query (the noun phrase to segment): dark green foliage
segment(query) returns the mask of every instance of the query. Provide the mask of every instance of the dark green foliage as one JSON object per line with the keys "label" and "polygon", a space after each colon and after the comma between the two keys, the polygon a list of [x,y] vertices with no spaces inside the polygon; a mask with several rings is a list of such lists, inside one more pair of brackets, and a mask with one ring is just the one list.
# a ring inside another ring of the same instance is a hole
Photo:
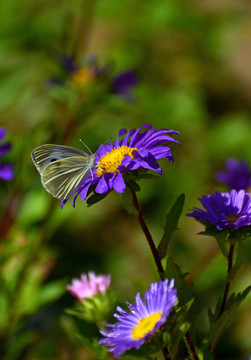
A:
{"label": "dark green foliage", "polygon": [[89,206],[93,205],[102,200],[108,195],[106,194],[101,194],[95,193],[89,197],[86,201],[88,205]]}
{"label": "dark green foliage", "polygon": [[164,228],[164,233],[162,238],[158,246],[158,252],[160,259],[162,259],[166,256],[168,248],[169,243],[174,231],[178,230],[178,224],[183,208],[185,199],[185,195],[181,194],[177,199],[172,207],[170,211],[166,216],[166,220]]}
{"label": "dark green foliage", "polygon": [[229,322],[230,322],[239,306],[245,299],[251,290],[251,285],[246,290],[241,293],[231,295],[226,304],[225,310],[223,314],[219,317],[218,316],[221,299],[219,301],[217,305],[214,314],[209,309],[210,331],[209,344],[211,352],[215,347],[215,346]]}

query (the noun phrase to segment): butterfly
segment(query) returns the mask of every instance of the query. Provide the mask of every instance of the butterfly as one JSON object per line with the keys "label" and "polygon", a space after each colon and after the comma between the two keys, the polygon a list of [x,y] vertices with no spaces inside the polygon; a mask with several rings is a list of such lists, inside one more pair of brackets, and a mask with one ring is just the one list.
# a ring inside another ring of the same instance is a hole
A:
{"label": "butterfly", "polygon": [[53,196],[61,200],[67,200],[78,190],[79,190],[84,180],[96,166],[95,163],[95,154],[88,154],[81,150],[76,148],[65,146],[50,144],[45,144],[35,149],[31,154],[33,162],[41,176],[41,182],[45,189]]}

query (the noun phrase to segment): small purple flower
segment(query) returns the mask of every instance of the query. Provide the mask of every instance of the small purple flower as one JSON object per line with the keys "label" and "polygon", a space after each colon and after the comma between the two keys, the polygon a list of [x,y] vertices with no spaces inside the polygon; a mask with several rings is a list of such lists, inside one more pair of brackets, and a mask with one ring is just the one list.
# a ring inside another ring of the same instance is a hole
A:
{"label": "small purple flower", "polygon": [[[132,128],[128,133],[126,129],[120,130],[117,138],[114,143],[110,142],[104,145],[101,145],[95,155],[95,167],[83,181],[82,187],[78,190],[73,200],[74,207],[76,198],[79,194],[81,198],[85,202],[90,186],[94,186],[94,192],[101,194],[107,194],[113,189],[119,193],[123,193],[126,188],[124,177],[125,172],[141,169],[153,170],[161,175],[162,170],[157,160],[164,158],[173,163],[173,158],[171,154],[171,148],[164,144],[168,142],[180,143],[169,136],[172,134],[179,134],[177,131],[165,129],[155,130],[150,124],[146,124],[136,130]],[[63,206],[68,199],[61,201]],[[146,129],[145,131],[141,132],[142,129]],[[127,135],[122,138],[125,134]]]}
{"label": "small purple flower", "polygon": [[217,230],[233,229],[235,230],[243,227],[251,225],[251,195],[243,190],[237,191],[233,189],[230,193],[222,193],[218,191],[213,195],[204,196],[201,198],[199,200],[206,210],[203,210],[198,208],[194,208],[192,213],[186,215],[193,217],[202,222],[210,224],[216,226]]}
{"label": "small purple flower", "polygon": [[215,176],[215,177],[218,182],[223,184],[227,186],[231,189],[239,190],[243,189],[247,190],[251,188],[251,169],[248,165],[248,163],[245,159],[241,160],[240,160],[233,158],[229,158],[226,162],[226,169],[222,171],[217,172]]}
{"label": "small purple flower", "polygon": [[75,60],[73,56],[70,56],[63,55],[59,56],[59,62],[61,65],[61,67],[69,73],[71,73],[78,70],[80,67]]}
{"label": "small purple flower", "polygon": [[[0,178],[4,180],[11,180],[13,177],[14,176],[13,171],[13,165],[9,164],[2,164],[0,161]],[[10,151],[11,147],[11,145],[8,141],[8,143],[2,144],[0,144],[0,158],[5,154]],[[0,142],[2,142],[2,141],[6,135],[6,130],[4,127],[0,127]]]}
{"label": "small purple flower", "polygon": [[167,278],[163,281],[157,282],[151,284],[150,289],[145,292],[145,303],[143,302],[139,293],[137,293],[134,305],[127,303],[130,313],[118,306],[117,310],[119,314],[115,313],[114,317],[119,321],[114,324],[106,324],[111,329],[100,331],[106,337],[100,340],[99,344],[105,345],[108,349],[116,357],[131,349],[139,349],[145,341],[150,338],[165,324],[174,305],[177,300],[177,291],[174,287],[174,280],[171,280],[169,284]]}
{"label": "small purple flower", "polygon": [[105,293],[109,286],[111,281],[111,276],[109,275],[98,275],[98,276],[93,272],[89,272],[88,275],[84,274],[81,275],[81,279],[73,279],[72,284],[68,285],[67,288],[71,294],[81,301],[82,301],[86,298],[93,298],[93,296],[99,293]]}
{"label": "small purple flower", "polygon": [[92,80],[97,76],[96,71],[96,64],[89,62],[85,67],[81,67],[75,60],[73,56],[59,55],[61,56],[57,56],[57,60],[60,65],[62,74],[61,76],[53,77],[48,80],[48,85],[53,85],[66,86],[68,81],[72,82],[76,85],[86,84],[88,82]]}
{"label": "small purple flower", "polygon": [[138,77],[135,71],[131,70],[127,70],[123,72],[122,72],[113,78],[111,82],[111,92],[119,96],[120,96],[125,100],[131,102],[135,100],[135,96],[133,92],[133,87],[137,85],[138,83]]}
{"label": "small purple flower", "polygon": [[126,101],[130,102],[135,100],[135,96],[132,91],[133,87],[137,85],[138,81],[138,77],[134,70],[126,70],[113,77],[111,71],[111,66],[108,65],[100,66],[97,55],[91,54],[86,57],[84,66],[82,66],[76,62],[73,56],[67,56],[65,55],[57,56],[57,60],[61,67],[62,72],[61,76],[50,78],[47,83],[50,85],[54,85],[65,86],[70,83],[79,86],[85,85],[95,80],[106,83],[109,92],[118,95]]}

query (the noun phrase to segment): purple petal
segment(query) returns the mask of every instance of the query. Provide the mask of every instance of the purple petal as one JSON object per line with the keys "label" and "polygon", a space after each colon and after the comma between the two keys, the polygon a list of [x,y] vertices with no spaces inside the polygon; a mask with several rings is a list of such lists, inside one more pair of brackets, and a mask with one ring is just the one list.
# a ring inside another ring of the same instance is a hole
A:
{"label": "purple petal", "polygon": [[111,176],[107,176],[108,174],[109,173],[105,174],[100,178],[100,179],[95,189],[95,193],[96,192],[100,194],[103,194],[108,192],[110,190],[108,184],[110,177]]}
{"label": "purple petal", "polygon": [[13,168],[13,165],[5,164],[0,164],[0,178],[4,180],[8,180],[6,181],[13,179],[14,175],[12,168]]}
{"label": "purple petal", "polygon": [[4,127],[0,127],[0,140],[2,140],[6,135],[6,129]]}
{"label": "purple petal", "polygon": [[119,74],[112,80],[111,85],[111,92],[115,94],[123,96],[126,100],[133,100],[134,98],[132,91],[132,87],[138,84],[138,77],[136,73],[134,71],[128,70],[130,71],[126,71]]}
{"label": "purple petal", "polygon": [[134,147],[133,145],[137,138],[138,137],[140,136],[141,139],[142,135],[143,135],[145,134],[140,134],[140,131],[144,128],[152,128],[152,125],[150,124],[145,124],[139,128],[134,134],[131,138],[129,144],[130,147]]}
{"label": "purple petal", "polygon": [[114,179],[113,184],[113,186],[114,190],[118,192],[119,193],[123,193],[125,191],[126,187],[123,177],[124,176],[120,173],[118,173]]}
{"label": "purple petal", "polygon": [[86,184],[85,185],[81,190],[79,193],[80,195],[81,200],[85,201],[86,199],[89,188],[91,185],[91,181]]}
{"label": "purple petal", "polygon": [[7,144],[0,145],[0,157],[7,153],[11,148],[11,144],[9,143],[5,143]]}

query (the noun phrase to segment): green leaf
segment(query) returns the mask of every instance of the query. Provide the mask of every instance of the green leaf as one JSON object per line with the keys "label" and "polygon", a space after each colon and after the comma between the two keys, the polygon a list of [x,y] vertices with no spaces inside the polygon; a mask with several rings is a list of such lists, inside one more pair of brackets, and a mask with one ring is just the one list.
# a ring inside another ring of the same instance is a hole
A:
{"label": "green leaf", "polygon": [[136,209],[133,205],[132,199],[132,195],[131,190],[127,187],[122,195],[122,200],[124,209],[128,212],[128,214],[132,215],[137,216],[137,213],[138,214]]}
{"label": "green leaf", "polygon": [[193,289],[193,285],[188,285],[185,279],[188,273],[182,273],[180,266],[179,267],[171,257],[167,259],[165,274],[166,279],[175,279],[174,286],[177,290],[179,302],[179,306],[183,306],[182,307],[186,313],[186,317],[182,320],[180,320],[181,322],[188,321],[193,325],[200,314],[201,310],[201,306],[198,300],[194,298]]}
{"label": "green leaf", "polygon": [[238,271],[243,264],[245,260],[246,254],[245,249],[242,243],[240,242],[238,242],[237,245],[237,255],[234,266],[233,267],[230,272],[229,277],[230,279],[234,279]]}
{"label": "green leaf", "polygon": [[0,296],[0,333],[7,325],[8,327],[8,314],[9,304],[7,295],[3,290],[3,288],[2,288]]}
{"label": "green leaf", "polygon": [[168,320],[167,324],[163,330],[164,332],[163,337],[162,344],[167,346],[171,359],[176,359],[180,343],[189,329],[191,325],[187,320],[187,318],[189,315],[189,311],[193,303],[193,299],[185,304],[179,302],[171,313]]}
{"label": "green leaf", "polygon": [[86,201],[88,205],[88,207],[93,205],[98,202],[104,199],[108,194],[107,193],[105,194],[101,194],[95,193],[89,197]]}
{"label": "green leaf", "polygon": [[27,225],[40,220],[44,218],[48,212],[49,202],[50,200],[48,196],[45,196],[45,194],[42,188],[42,187],[35,191],[30,191],[24,198],[19,212],[18,213],[18,221],[19,221],[23,224]]}
{"label": "green leaf", "polygon": [[227,259],[228,257],[228,251],[224,241],[222,237],[217,234],[215,237],[219,246],[220,249],[224,257],[225,256]]}
{"label": "green leaf", "polygon": [[204,352],[203,356],[203,360],[214,360],[208,349],[207,348]]}
{"label": "green leaf", "polygon": [[174,279],[175,281],[175,287],[178,291],[178,294],[180,298],[182,295],[182,302],[185,303],[189,302],[193,297],[192,292],[192,285],[190,288],[184,279],[187,274],[185,273],[183,274],[180,268],[175,262],[173,258],[169,257],[167,260],[165,273],[165,277],[169,279]]}
{"label": "green leaf", "polygon": [[35,281],[26,282],[22,287],[20,291],[16,300],[16,314],[33,314],[42,306],[57,299],[65,292],[66,282],[65,280],[60,280],[52,281],[48,283],[41,285],[37,283],[35,278]]}
{"label": "green leaf", "polygon": [[41,306],[45,304],[56,300],[61,296],[63,295],[66,290],[66,282],[63,278],[62,280],[51,281],[48,283],[42,285],[38,294],[39,302]]}
{"label": "green leaf", "polygon": [[170,341],[171,347],[168,349],[170,353],[171,354],[175,356],[176,352],[177,353],[180,342],[182,341],[185,335],[188,331],[190,327],[190,324],[186,322],[185,322],[181,324],[180,325],[172,335],[172,341]]}
{"label": "green leaf", "polygon": [[166,220],[164,228],[164,233],[160,242],[158,246],[158,252],[160,259],[163,259],[166,255],[169,243],[171,238],[173,234],[178,228],[178,222],[182,212],[184,204],[185,199],[185,195],[181,194],[177,199],[172,207],[170,211],[166,216]]}
{"label": "green leaf", "polygon": [[107,351],[106,347],[98,344],[98,339],[95,338],[91,339],[78,335],[78,337],[85,345],[96,358],[102,360],[106,360],[111,359],[111,356]]}
{"label": "green leaf", "polygon": [[248,288],[241,293],[237,294],[238,295],[232,294],[231,296],[227,302],[226,307],[224,312],[218,320],[218,310],[220,303],[221,302],[219,302],[214,314],[213,315],[210,311],[209,314],[209,319],[211,324],[209,337],[210,343],[210,350],[211,354],[212,352],[219,340],[223,332],[233,318],[234,314],[240,305],[247,296],[251,290],[251,286],[248,287]]}
{"label": "green leaf", "polygon": [[7,349],[6,353],[3,358],[0,359],[5,360],[15,360],[19,358],[20,358],[20,354],[22,354],[23,350],[28,347],[31,343],[35,342],[35,335],[34,335],[27,331],[26,331],[11,338],[10,339],[7,345]]}
{"label": "green leaf", "polygon": [[[229,231],[227,230],[218,230],[216,227],[212,226],[207,226],[205,231],[198,234],[202,235],[211,236],[215,238],[223,255],[227,258],[228,258],[228,251],[225,242],[228,239],[229,235]],[[206,225],[205,222],[204,224]]]}
{"label": "green leaf", "polygon": [[140,191],[140,187],[136,181],[132,180],[132,178],[128,176],[124,176],[124,178],[126,185],[127,186],[134,191],[136,191],[136,192]]}

